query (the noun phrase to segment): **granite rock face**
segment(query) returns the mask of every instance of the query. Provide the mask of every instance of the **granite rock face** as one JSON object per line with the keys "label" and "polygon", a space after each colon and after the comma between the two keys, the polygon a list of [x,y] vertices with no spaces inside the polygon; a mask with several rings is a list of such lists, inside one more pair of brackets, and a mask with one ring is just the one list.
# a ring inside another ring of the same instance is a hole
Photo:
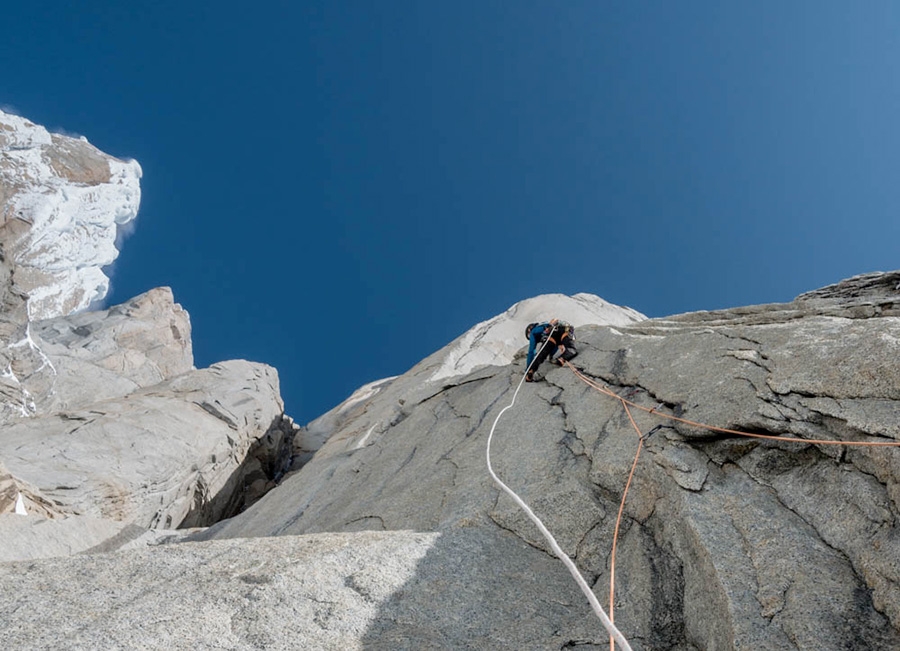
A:
{"label": "granite rock face", "polygon": [[103,269],[117,258],[116,240],[120,229],[136,217],[140,200],[140,167],[135,161],[124,162],[99,151],[84,139],[54,134],[24,118],[0,111],[0,419],[32,415],[38,410],[32,384],[47,385],[55,369],[32,338],[31,322],[65,316],[85,309],[106,296],[110,282]]}
{"label": "granite rock face", "polygon": [[[297,469],[317,452],[332,435],[356,437],[357,444],[373,434],[382,432],[404,416],[404,404],[416,402],[465,376],[488,366],[504,366],[512,362],[522,347],[525,328],[529,323],[546,321],[554,317],[562,319],[579,330],[586,325],[620,326],[638,322],[647,318],[633,309],[611,304],[592,294],[581,293],[571,296],[556,294],[541,295],[518,302],[499,315],[477,324],[442,348],[420,362],[402,376],[383,379],[363,386],[341,404],[308,424],[295,436],[295,462],[293,468]],[[345,425],[353,423],[349,430]]]}
{"label": "granite rock face", "polygon": [[[533,507],[609,609],[609,585],[615,581],[615,621],[635,649],[681,651],[716,649],[860,649],[886,651],[900,647],[900,448],[828,445],[828,441],[900,443],[900,272],[867,274],[779,303],[650,319],[586,295],[532,299],[470,330],[405,373],[367,386],[306,428],[298,428],[283,412],[274,368],[237,360],[194,369],[188,316],[164,287],[102,312],[73,314],[106,290],[91,267],[108,263],[111,229],[133,217],[138,166],[106,159],[83,141],[56,136],[20,118],[0,114],[0,630],[0,648],[469,649],[606,649],[609,638],[538,529],[493,482],[486,469],[486,441],[497,416],[514,400],[495,430],[490,456],[495,471]],[[553,315],[578,324],[578,373],[546,364],[535,383],[525,384],[522,326]],[[620,501],[632,466],[636,470],[624,507],[613,576],[611,546]],[[62,263],[66,246],[82,251],[72,269]],[[278,483],[291,464],[292,448],[300,469]],[[787,441],[740,435],[787,436]]]}
{"label": "granite rock face", "polygon": [[[285,470],[279,464],[289,462],[294,425],[284,416],[277,374],[272,367],[238,360],[219,363],[205,369],[193,369],[189,318],[164,287],[105,311],[84,313],[26,324],[27,339],[13,365],[18,382],[9,385],[0,442],[3,475],[0,479],[0,512],[12,512],[15,499],[21,500],[27,513],[69,523],[42,527],[55,538],[85,533],[59,549],[84,550],[101,542],[90,531],[118,533],[125,525],[164,529],[207,525],[236,512],[270,489]],[[31,535],[11,518],[0,522],[8,558],[46,548],[29,543]]]}
{"label": "granite rock face", "polygon": [[95,554],[3,565],[0,596],[0,641],[5,649],[268,649],[272,650],[315,649],[353,650],[367,648],[362,642],[368,626],[379,618],[384,603],[413,576],[420,560],[432,546],[437,534],[402,532],[355,535],[340,534],[176,545],[110,554]]}
{"label": "granite rock face", "polygon": [[7,420],[46,415],[105,399],[121,397],[139,388],[150,386],[192,370],[193,362],[189,315],[174,300],[170,288],[157,288],[135,298],[125,304],[102,311],[88,312],[47,320],[26,322],[18,327],[6,348],[8,359],[7,373],[0,379],[0,418]]}
{"label": "granite rock face", "polygon": [[[647,437],[627,502],[617,558],[616,623],[637,649],[900,649],[900,451],[895,447],[846,447],[807,443],[803,439],[900,442],[900,365],[900,272],[859,277],[803,296],[791,303],[680,315],[614,327],[580,328],[577,367],[618,394],[654,412],[633,411],[638,426]],[[585,624],[586,603],[556,580],[564,571],[561,566],[533,564],[534,554],[520,556],[530,580],[481,568],[476,557],[504,544],[510,534],[547,558],[551,550],[530,522],[492,483],[485,469],[485,440],[495,416],[510,401],[524,370],[521,358],[508,367],[487,367],[437,386],[404,389],[404,375],[360,405],[308,464],[247,511],[208,530],[200,537],[221,538],[371,530],[439,531],[447,542],[458,535],[478,540],[480,553],[460,554],[435,581],[470,572],[467,599],[489,609],[513,595],[517,603],[553,600],[570,606],[534,636],[533,648],[597,648],[609,644],[599,622]],[[613,525],[625,482],[639,441],[620,402],[591,389],[570,370],[554,368],[538,383],[524,385],[515,405],[500,421],[491,453],[495,469],[533,507],[606,601]],[[455,626],[436,615],[437,606],[405,603],[416,615],[380,626],[379,641],[440,640]],[[472,628],[463,645],[479,648],[481,635],[502,641],[521,621],[499,617],[484,629]],[[739,431],[795,437],[797,442],[767,441],[707,430],[665,419],[666,414]],[[396,417],[372,430],[371,414],[393,409]],[[465,620],[468,607],[460,599],[457,617]],[[522,648],[499,641],[493,648]],[[438,590],[420,592],[437,601]]]}
{"label": "granite rock face", "polygon": [[[534,508],[607,605],[613,531],[621,496],[640,441],[620,401],[588,387],[570,368],[543,367],[543,381],[521,385],[524,358],[435,382],[427,379],[443,357],[441,351],[403,375],[366,388],[330,423],[335,429],[309,462],[241,514],[190,534],[191,543],[108,553],[98,544],[91,555],[5,564],[0,584],[0,646],[54,649],[63,635],[73,648],[90,648],[111,639],[118,648],[346,648],[609,649],[608,637],[577,588],[535,527],[491,481],[485,465],[486,439],[495,418],[521,387],[515,406],[500,419],[490,451],[494,469]],[[899,272],[858,277],[781,304],[688,314],[621,325],[580,327],[578,365],[589,378],[648,411],[630,408],[645,441],[624,510],[616,559],[615,621],[635,649],[900,649],[900,537],[897,524],[900,453],[896,447],[837,447],[810,440],[900,442],[896,419],[900,374],[894,362],[900,337]],[[667,415],[738,431],[794,437],[796,442],[743,437],[670,420]],[[150,386],[110,402],[152,394]],[[136,533],[123,528],[113,539],[132,539]]]}
{"label": "granite rock face", "polygon": [[0,433],[0,454],[10,474],[36,488],[62,514],[84,514],[151,527],[169,528],[207,524],[234,510],[234,482],[243,480],[238,472],[256,442],[279,428],[283,407],[278,396],[278,380],[273,368],[233,360],[188,373],[117,398],[104,400],[46,416],[25,419],[6,425]]}

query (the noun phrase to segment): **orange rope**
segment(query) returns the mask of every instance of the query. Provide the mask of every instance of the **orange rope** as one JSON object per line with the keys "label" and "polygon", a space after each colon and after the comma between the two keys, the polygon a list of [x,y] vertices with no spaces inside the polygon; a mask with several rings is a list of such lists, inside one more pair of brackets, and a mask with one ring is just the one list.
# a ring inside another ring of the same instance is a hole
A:
{"label": "orange rope", "polygon": [[[616,550],[620,524],[624,509],[626,497],[636,468],[643,444],[643,437],[640,430],[636,424],[627,405],[623,401],[623,406],[627,414],[639,437],[639,443],[623,493],[619,508],[615,525],[611,555],[610,572],[610,580],[609,613],[610,621],[614,623],[615,568]],[[615,639],[610,635],[610,647],[611,651],[615,650]]]}
{"label": "orange rope", "polygon": [[627,405],[646,412],[658,415],[659,417],[710,431],[747,437],[762,439],[811,444],[858,446],[881,447],[900,447],[900,441],[883,442],[879,441],[842,441],[798,438],[745,432],[713,426],[657,412],[655,408],[647,408],[619,396],[607,388],[596,383],[584,375],[577,369],[569,363],[564,363],[584,382],[598,391],[616,399]]}
{"label": "orange rope", "polygon": [[[614,624],[615,564],[618,537],[621,520],[628,491],[634,475],[643,444],[643,436],[628,407],[632,407],[650,414],[655,414],[662,418],[710,431],[753,438],[811,444],[881,447],[900,447],[900,441],[885,442],[861,441],[843,441],[796,438],[745,432],[713,426],[657,412],[657,407],[651,408],[644,407],[626,399],[587,377],[567,361],[563,360],[563,364],[571,369],[575,375],[592,388],[608,396],[620,401],[632,425],[639,437],[639,443],[623,493],[616,520],[611,555],[610,574],[609,619]],[[610,650],[615,651],[615,639],[610,635]]]}

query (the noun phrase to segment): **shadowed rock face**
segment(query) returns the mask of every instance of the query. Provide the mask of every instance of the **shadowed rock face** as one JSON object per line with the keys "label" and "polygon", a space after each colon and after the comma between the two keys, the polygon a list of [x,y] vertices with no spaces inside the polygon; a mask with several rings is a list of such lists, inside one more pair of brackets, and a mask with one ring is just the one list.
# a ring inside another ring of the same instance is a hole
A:
{"label": "shadowed rock face", "polygon": [[[642,432],[663,425],[647,440],[626,505],[617,562],[616,622],[636,648],[900,649],[900,449],[856,448],[768,441],[715,433],[634,411]],[[731,429],[818,439],[899,441],[900,337],[895,273],[863,276],[800,297],[791,303],[682,315],[617,327],[580,328],[578,366],[622,396],[656,411]],[[408,529],[472,534],[485,554],[511,534],[547,556],[550,549],[524,515],[492,485],[485,468],[485,439],[495,416],[510,400],[523,371],[521,359],[509,367],[488,367],[425,393],[391,394],[403,377],[359,407],[357,419],[390,407],[399,411],[388,427],[363,431],[349,418],[306,466],[246,512],[207,531],[205,537],[263,536],[335,531]],[[610,543],[619,500],[637,447],[637,437],[620,403],[589,388],[568,369],[554,369],[540,383],[526,385],[497,428],[492,456],[497,473],[529,502],[603,596],[608,591]],[[582,616],[588,609],[571,585],[548,598],[547,588],[562,567],[533,565],[533,555],[521,554],[531,579],[477,571],[463,592],[480,603],[512,599],[521,604],[549,598],[571,605],[566,615],[536,634],[535,648],[562,648],[553,636],[561,628],[579,632],[569,639],[590,648],[606,644],[599,622],[586,627]],[[416,598],[439,600],[438,591],[415,580],[393,606],[407,614],[400,624],[389,609],[370,631],[372,641],[442,639],[453,626]],[[479,561],[464,554],[439,570],[426,566],[434,582],[469,571]],[[519,624],[500,619],[476,633],[501,637]],[[501,642],[492,648],[518,648]]]}

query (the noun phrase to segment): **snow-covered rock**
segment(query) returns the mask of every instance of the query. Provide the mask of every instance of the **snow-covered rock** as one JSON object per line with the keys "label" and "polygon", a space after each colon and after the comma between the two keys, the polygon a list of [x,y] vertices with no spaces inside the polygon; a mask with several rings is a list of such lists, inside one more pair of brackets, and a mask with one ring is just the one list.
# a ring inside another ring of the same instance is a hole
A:
{"label": "snow-covered rock", "polygon": [[23,118],[0,112],[0,516],[0,559],[27,558],[96,548],[114,549],[148,528],[204,525],[235,512],[270,489],[283,472],[278,459],[287,457],[295,427],[284,415],[276,371],[269,366],[236,360],[197,370],[193,365],[190,319],[169,288],[156,288],[108,310],[88,311],[92,303],[106,296],[108,281],[103,268],[115,261],[120,228],[135,218],[139,204],[141,167],[135,162],[123,162],[101,152],[82,139],[53,134]]}
{"label": "snow-covered rock", "polygon": [[0,361],[5,358],[6,370],[0,376],[0,423],[24,417],[36,417],[110,398],[123,396],[138,388],[152,385],[193,369],[190,320],[186,311],[175,301],[170,288],[156,288],[108,310],[82,313],[18,325],[4,347],[0,345]]}
{"label": "snow-covered rock", "polygon": [[577,327],[588,325],[624,326],[648,318],[633,309],[612,304],[595,295],[584,293],[579,293],[570,297],[562,294],[541,295],[518,302],[503,313],[476,325],[441,351],[444,358],[429,380],[436,381],[455,376],[464,375],[480,367],[489,365],[502,366],[510,363],[523,344],[525,327],[530,323],[547,321],[555,317]]}
{"label": "snow-covered rock", "polygon": [[123,161],[105,154],[83,139],[54,134],[24,118],[0,111],[0,238],[7,264],[11,264],[16,289],[28,296],[28,308],[31,319],[50,318],[81,310],[104,298],[108,292],[109,280],[103,269],[119,256],[116,248],[117,228],[135,219],[139,208],[141,168],[136,161]]}

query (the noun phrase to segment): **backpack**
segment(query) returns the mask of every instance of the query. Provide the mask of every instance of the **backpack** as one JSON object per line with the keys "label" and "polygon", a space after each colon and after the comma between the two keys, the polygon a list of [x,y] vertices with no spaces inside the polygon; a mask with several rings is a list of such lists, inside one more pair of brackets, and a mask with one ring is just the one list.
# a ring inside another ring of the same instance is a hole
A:
{"label": "backpack", "polygon": [[576,339],[575,334],[575,327],[563,321],[559,321],[557,325],[557,329],[562,333],[568,333],[570,339],[574,341]]}
{"label": "backpack", "polygon": [[[568,333],[571,340],[575,341],[575,329],[572,325],[560,320],[556,326],[556,330],[562,333]],[[526,339],[529,338],[531,332],[534,327],[538,325],[538,323],[531,323],[526,327],[525,334]],[[541,338],[541,342],[547,341],[548,336],[546,331]]]}

